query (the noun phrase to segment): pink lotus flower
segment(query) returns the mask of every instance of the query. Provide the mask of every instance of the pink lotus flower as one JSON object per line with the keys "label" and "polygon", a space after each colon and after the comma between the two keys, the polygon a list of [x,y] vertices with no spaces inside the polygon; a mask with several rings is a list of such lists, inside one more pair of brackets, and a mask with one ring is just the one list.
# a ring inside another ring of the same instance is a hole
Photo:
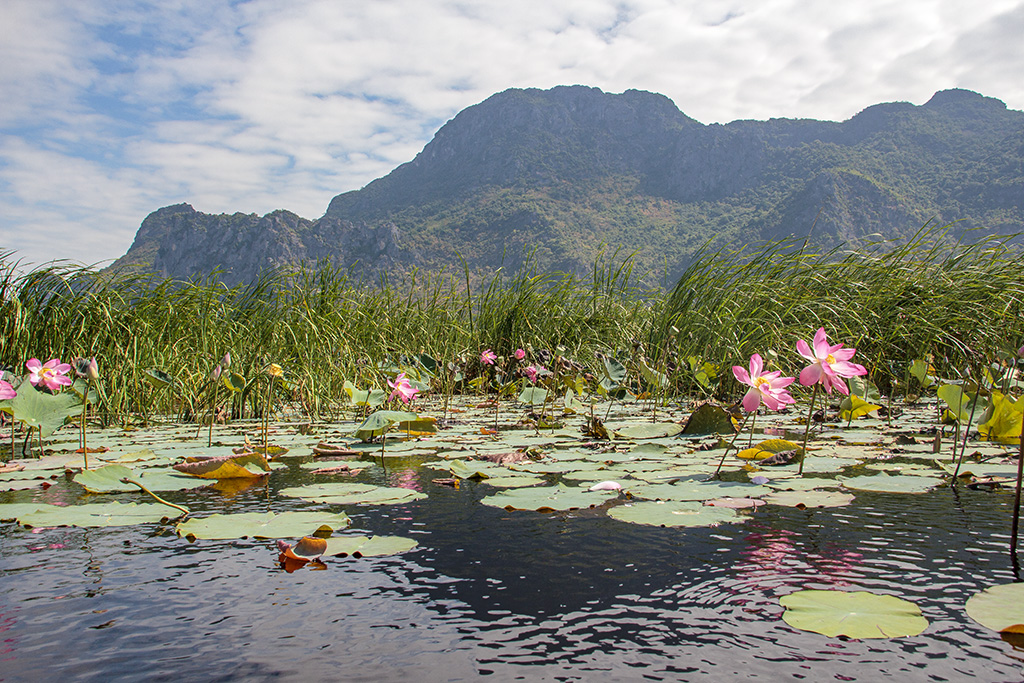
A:
{"label": "pink lotus flower", "polygon": [[530,382],[535,384],[539,376],[548,372],[545,367],[538,365],[530,365],[523,369],[523,370]]}
{"label": "pink lotus flower", "polygon": [[7,381],[0,380],[0,400],[12,399],[16,397],[17,393],[12,386]]}
{"label": "pink lotus flower", "polygon": [[410,380],[405,377],[405,373],[399,373],[396,377],[394,382],[388,379],[388,384],[393,390],[389,397],[389,401],[397,397],[404,403],[408,403],[413,400],[419,391],[418,389],[412,386]]}
{"label": "pink lotus flower", "polygon": [[524,359],[526,355],[526,351],[522,348],[518,348],[514,353],[515,358],[520,361]]}
{"label": "pink lotus flower", "polygon": [[742,401],[743,408],[748,412],[755,412],[763,400],[766,407],[772,410],[778,410],[785,405],[795,403],[795,399],[784,389],[796,379],[792,377],[781,377],[781,371],[763,373],[763,358],[756,353],[751,356],[749,363],[749,372],[741,366],[733,366],[733,373],[738,381],[750,387]]}
{"label": "pink lotus flower", "polygon": [[26,367],[30,372],[29,382],[35,387],[41,383],[52,392],[60,391],[61,386],[71,385],[74,381],[66,374],[72,371],[72,365],[65,363],[60,363],[59,359],[52,359],[43,364],[35,357],[26,362]]}
{"label": "pink lotus flower", "polygon": [[813,340],[813,351],[803,339],[797,341],[797,349],[800,355],[813,363],[800,372],[799,382],[805,386],[812,386],[820,382],[829,394],[834,386],[842,394],[849,395],[849,389],[841,378],[848,378],[867,374],[867,370],[861,365],[849,362],[855,353],[856,348],[843,348],[842,344],[829,346],[824,328],[819,328]]}
{"label": "pink lotus flower", "polygon": [[486,349],[481,355],[480,359],[483,364],[494,365],[497,359],[497,355],[490,349]]}

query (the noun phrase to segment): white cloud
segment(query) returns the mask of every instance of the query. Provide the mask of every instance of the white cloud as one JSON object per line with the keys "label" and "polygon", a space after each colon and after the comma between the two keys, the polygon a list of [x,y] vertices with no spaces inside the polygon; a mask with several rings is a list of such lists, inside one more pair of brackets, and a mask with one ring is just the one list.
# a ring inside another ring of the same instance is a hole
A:
{"label": "white cloud", "polygon": [[[560,0],[483,1],[415,0],[174,1],[7,0],[0,10],[0,188],[0,244],[36,261],[56,255],[92,262],[121,255],[148,211],[183,200],[206,212],[258,212],[285,207],[312,219],[320,215],[335,194],[359,187],[415,156],[440,125],[460,110],[508,87],[543,87],[579,83],[617,92],[633,87],[663,93],[702,123],[785,116],[843,120],[874,103],[899,99],[922,103],[938,89],[964,86],[1024,108],[1024,84],[1020,80],[1024,0],[874,0],[837,4],[830,0]],[[68,238],[80,234],[72,253],[57,253]]]}

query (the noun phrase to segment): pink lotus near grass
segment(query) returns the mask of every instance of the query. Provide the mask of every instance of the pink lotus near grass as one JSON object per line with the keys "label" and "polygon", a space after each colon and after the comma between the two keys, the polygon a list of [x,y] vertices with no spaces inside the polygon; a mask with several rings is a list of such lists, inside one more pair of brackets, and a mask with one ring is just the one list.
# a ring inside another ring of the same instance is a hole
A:
{"label": "pink lotus near grass", "polygon": [[393,390],[389,397],[389,401],[397,397],[404,403],[408,403],[415,398],[419,390],[411,385],[410,381],[405,377],[405,373],[399,373],[396,377],[394,382],[388,379],[388,384]]}
{"label": "pink lotus near grass", "polygon": [[33,358],[26,362],[26,368],[30,371],[29,381],[34,386],[42,384],[51,391],[56,392],[63,386],[71,385],[74,381],[67,375],[72,369],[71,364],[61,363],[59,359],[52,359],[42,364],[38,359]]}
{"label": "pink lotus near grass", "polygon": [[861,365],[849,362],[855,353],[856,348],[844,348],[842,344],[829,345],[824,328],[819,328],[813,340],[813,349],[802,339],[797,342],[798,354],[813,363],[801,371],[799,378],[801,384],[808,387],[821,383],[829,394],[834,386],[842,394],[849,395],[849,390],[842,378],[848,378],[867,374],[867,370]]}
{"label": "pink lotus near grass", "polygon": [[7,381],[0,380],[0,400],[12,399],[16,397],[17,393],[12,386]]}
{"label": "pink lotus near grass", "polygon": [[750,387],[742,401],[743,408],[748,412],[755,412],[762,402],[771,410],[778,410],[786,405],[795,403],[795,399],[784,389],[796,379],[792,377],[781,377],[781,371],[763,372],[763,359],[757,352],[751,356],[749,363],[749,372],[741,366],[733,366],[733,374],[739,382]]}
{"label": "pink lotus near grass", "polygon": [[486,349],[486,350],[482,352],[480,359],[482,364],[490,365],[494,365],[497,359],[497,354],[490,349]]}

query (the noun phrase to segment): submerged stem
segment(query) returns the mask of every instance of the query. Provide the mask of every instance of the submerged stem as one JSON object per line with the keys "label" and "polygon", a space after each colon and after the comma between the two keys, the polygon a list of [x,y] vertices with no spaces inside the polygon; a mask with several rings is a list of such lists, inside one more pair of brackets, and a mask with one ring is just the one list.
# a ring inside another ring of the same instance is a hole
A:
{"label": "submerged stem", "polygon": [[807,417],[806,425],[801,457],[798,472],[798,476],[802,476],[802,472],[807,453],[807,446],[810,428],[812,421],[813,411],[820,385],[815,383],[815,386]]}

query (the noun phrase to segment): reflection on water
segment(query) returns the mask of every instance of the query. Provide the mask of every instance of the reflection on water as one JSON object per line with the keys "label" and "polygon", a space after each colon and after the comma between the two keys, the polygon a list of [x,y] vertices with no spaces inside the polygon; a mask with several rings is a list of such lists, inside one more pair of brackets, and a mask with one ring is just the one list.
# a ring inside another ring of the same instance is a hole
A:
{"label": "reflection on water", "polygon": [[[1021,653],[965,616],[963,601],[985,586],[1013,581],[1007,552],[1010,496],[948,489],[912,496],[862,493],[851,507],[805,511],[765,506],[748,522],[709,529],[662,529],[619,523],[593,511],[554,515],[506,511],[477,503],[491,489],[471,482],[456,490],[432,485],[433,471],[390,463],[367,470],[376,482],[428,492],[430,499],[400,506],[347,506],[354,532],[407,535],[421,543],[418,549],[397,557],[328,559],[326,571],[283,571],[274,541],[186,541],[157,526],[104,530],[49,529],[35,533],[6,524],[0,537],[0,676],[5,680],[50,680],[62,675],[89,680],[353,680],[469,681],[487,675],[493,680],[785,680],[1020,681]],[[792,629],[780,620],[779,597],[802,588],[868,590],[901,596],[919,604],[931,624],[921,636],[883,641],[830,639]],[[273,474],[269,485],[224,494],[210,488],[168,496],[195,508],[234,512],[315,506],[272,494],[299,476],[282,472]],[[62,484],[38,495],[73,503]]]}

